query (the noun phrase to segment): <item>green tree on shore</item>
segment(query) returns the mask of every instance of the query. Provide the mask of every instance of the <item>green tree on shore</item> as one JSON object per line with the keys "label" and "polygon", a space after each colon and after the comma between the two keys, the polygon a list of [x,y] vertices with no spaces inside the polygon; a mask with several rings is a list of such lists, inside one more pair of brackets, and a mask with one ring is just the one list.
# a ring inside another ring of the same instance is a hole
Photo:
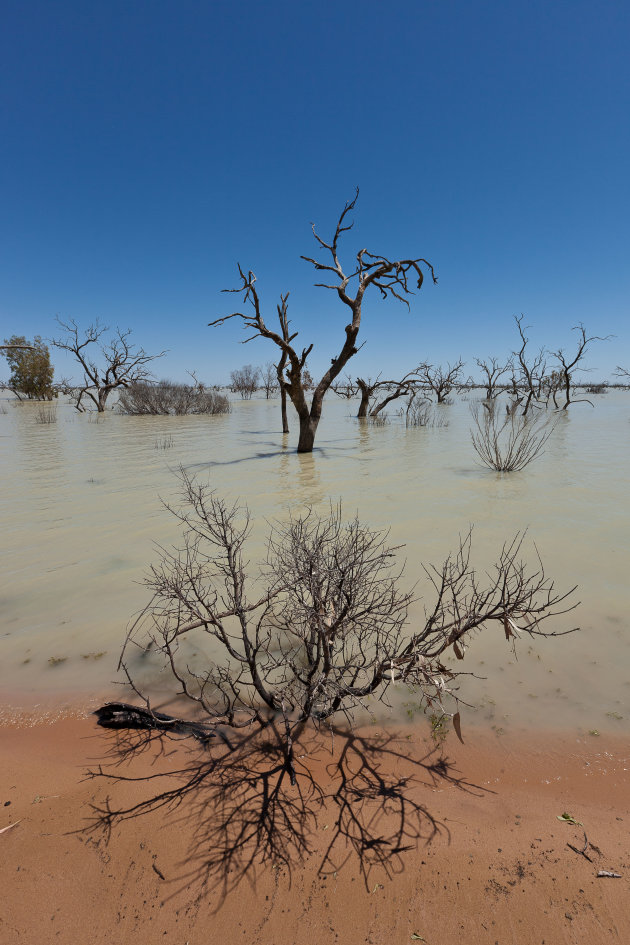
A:
{"label": "green tree on shore", "polygon": [[10,376],[5,386],[20,398],[52,400],[55,395],[53,384],[54,367],[51,363],[49,349],[40,336],[35,336],[33,342],[29,342],[24,336],[13,336],[5,341],[1,350],[8,363],[11,370]]}

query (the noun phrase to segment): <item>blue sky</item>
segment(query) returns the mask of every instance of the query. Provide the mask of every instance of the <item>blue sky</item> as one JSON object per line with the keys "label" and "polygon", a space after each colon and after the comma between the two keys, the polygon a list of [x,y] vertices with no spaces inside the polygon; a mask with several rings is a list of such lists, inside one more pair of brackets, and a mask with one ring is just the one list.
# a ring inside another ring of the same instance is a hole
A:
{"label": "blue sky", "polygon": [[[615,341],[594,345],[588,361],[597,376],[607,377],[618,362],[630,368],[629,38],[630,6],[625,2],[416,2],[380,3],[230,2],[42,2],[7,0],[0,41],[2,165],[0,241],[0,333],[53,336],[55,315],[128,328],[148,351],[170,348],[156,372],[182,380],[190,367],[209,383],[226,380],[232,367],[271,360],[276,351],[261,340],[242,346],[244,335],[235,322],[213,330],[206,323],[233,308],[234,298],[219,291],[236,283],[236,262],[254,270],[268,319],[273,322],[279,293],[290,291],[290,317],[304,344],[314,342],[313,374],[325,368],[341,344],[347,314],[333,293],[313,288],[314,271],[298,257],[316,250],[309,223],[328,236],[345,201],[360,187],[354,229],[344,240],[348,264],[360,247],[394,257],[424,256],[435,265],[439,285],[425,284],[410,308],[367,297],[359,340],[367,342],[349,367],[353,374],[403,373],[421,361],[450,361],[508,353],[517,341],[512,316],[524,312],[534,345],[572,348],[571,327],[583,320],[590,334],[615,334]],[[58,374],[72,374],[70,365],[55,353]]]}

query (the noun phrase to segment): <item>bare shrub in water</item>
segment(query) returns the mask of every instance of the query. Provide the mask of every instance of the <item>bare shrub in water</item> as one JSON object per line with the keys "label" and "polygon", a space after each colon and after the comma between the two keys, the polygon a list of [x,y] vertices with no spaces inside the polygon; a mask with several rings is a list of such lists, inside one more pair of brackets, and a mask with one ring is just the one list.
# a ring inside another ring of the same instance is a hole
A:
{"label": "bare shrub in water", "polygon": [[231,412],[228,398],[209,389],[197,382],[190,384],[174,383],[166,380],[155,384],[141,382],[132,384],[120,394],[117,411],[129,415],[159,415],[222,414]]}
{"label": "bare shrub in water", "polygon": [[39,407],[36,414],[35,419],[38,424],[43,424],[45,425],[57,423],[57,411],[55,406],[48,405]]}
{"label": "bare shrub in water", "polygon": [[258,368],[248,364],[239,369],[231,371],[231,390],[235,393],[239,393],[242,399],[250,400],[254,394],[258,389],[260,381],[260,372]]}
{"label": "bare shrub in water", "polygon": [[448,426],[448,419],[442,414],[435,411],[429,401],[423,400],[411,400],[405,414],[406,427],[416,427],[439,428]]}
{"label": "bare shrub in water", "polygon": [[[149,699],[134,680],[133,650],[159,652],[180,693],[195,708],[194,735],[206,741],[225,728],[281,732],[283,769],[295,783],[293,744],[308,722],[322,723],[342,713],[348,720],[372,698],[387,704],[389,688],[398,683],[413,689],[424,706],[450,714],[459,732],[459,714],[444,708],[445,697],[454,709],[460,699],[452,686],[460,674],[444,665],[443,656],[451,650],[460,661],[479,631],[494,628],[513,646],[521,634],[555,636],[561,632],[546,629],[545,620],[572,609],[565,594],[557,593],[539,561],[532,570],[520,560],[522,535],[504,545],[492,570],[483,576],[472,567],[470,532],[441,565],[424,568],[435,595],[420,626],[408,627],[408,610],[414,595],[400,586],[403,568],[384,534],[370,529],[355,519],[344,523],[339,505],[320,516],[310,508],[271,528],[266,559],[254,583],[243,556],[250,525],[248,510],[230,505],[182,472],[183,506],[169,509],[184,527],[183,547],[161,552],[146,580],[152,599],[130,629],[119,664],[147,708],[138,710],[117,703],[100,710],[101,723],[123,728],[141,710],[146,728],[185,723],[154,714]],[[211,640],[218,657],[200,669],[190,665],[190,651],[204,639]]]}
{"label": "bare shrub in water", "polygon": [[531,414],[527,416],[516,411],[515,406],[518,401],[508,406],[504,414],[499,408],[495,400],[490,403],[475,404],[470,407],[476,429],[471,430],[471,439],[475,450],[484,465],[497,471],[505,472],[518,471],[523,469],[543,452],[543,447],[553,431],[555,425],[543,414]]}

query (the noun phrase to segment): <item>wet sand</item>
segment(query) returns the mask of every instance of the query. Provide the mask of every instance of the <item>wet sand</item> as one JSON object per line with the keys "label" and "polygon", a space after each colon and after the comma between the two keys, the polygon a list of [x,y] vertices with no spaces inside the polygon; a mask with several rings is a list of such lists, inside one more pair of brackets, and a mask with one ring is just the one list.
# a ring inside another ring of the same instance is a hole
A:
{"label": "wet sand", "polygon": [[[0,829],[20,821],[0,834],[2,889],[0,940],[7,945],[17,943],[205,945],[209,942],[287,945],[367,942],[376,945],[417,941],[435,945],[630,942],[629,878],[630,874],[630,744],[621,738],[554,733],[502,737],[470,729],[462,746],[451,732],[438,747],[416,726],[387,732],[375,726],[358,730],[354,740],[309,741],[297,747],[299,769],[328,795],[321,803],[312,798],[301,806],[295,789],[286,786],[286,803],[275,808],[278,846],[244,870],[237,856],[222,873],[219,839],[236,836],[231,830],[256,821],[254,801],[235,790],[220,795],[205,781],[175,810],[165,809],[115,825],[109,834],[89,830],[92,803],[101,806],[109,793],[113,806],[131,805],[147,795],[147,783],[85,779],[86,770],[106,761],[113,744],[111,735],[98,729],[93,718],[70,718],[52,723],[33,720],[0,728]],[[153,775],[152,787],[161,792],[168,783],[156,774],[194,762],[188,743],[178,742],[159,756],[154,745],[116,772],[130,776]],[[621,878],[596,878],[602,868],[622,874]],[[558,821],[566,811],[585,827]],[[577,851],[583,847],[586,830],[590,861]],[[347,782],[339,780],[339,760],[344,760]]]}

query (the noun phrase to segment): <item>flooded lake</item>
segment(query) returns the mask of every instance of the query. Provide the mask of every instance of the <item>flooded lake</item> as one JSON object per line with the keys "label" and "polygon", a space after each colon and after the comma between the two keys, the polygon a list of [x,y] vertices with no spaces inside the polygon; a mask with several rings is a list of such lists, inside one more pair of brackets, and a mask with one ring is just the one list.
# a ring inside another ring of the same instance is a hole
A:
{"label": "flooded lake", "polygon": [[[241,498],[250,508],[254,527],[248,555],[254,563],[263,552],[268,521],[306,504],[325,510],[331,499],[372,527],[390,530],[392,544],[405,544],[406,576],[423,593],[421,562],[440,564],[473,524],[473,560],[479,568],[490,567],[507,539],[528,528],[523,554],[535,566],[537,549],[559,591],[578,585],[579,609],[556,620],[557,630],[579,625],[582,631],[556,640],[522,640],[515,659],[502,634],[493,628],[474,640],[463,665],[486,679],[463,679],[461,695],[478,709],[463,709],[463,720],[507,730],[514,726],[561,727],[583,731],[630,730],[629,534],[630,392],[612,391],[594,399],[594,409],[582,403],[556,415],[557,425],[541,457],[520,473],[499,474],[480,467],[470,441],[470,404],[465,398],[436,410],[450,422],[444,427],[407,429],[394,413],[383,427],[356,421],[356,403],[328,394],[314,454],[296,455],[297,422],[290,414],[291,434],[283,439],[277,400],[234,401],[232,414],[222,417],[142,417],[79,415],[69,404],[58,404],[55,423],[38,423],[41,405],[0,400],[1,504],[4,565],[0,601],[0,684],[3,715],[126,696],[116,685],[116,666],[128,621],[148,600],[142,574],[156,557],[155,544],[168,546],[180,540],[176,524],[160,500],[174,500],[178,490],[176,471],[181,465],[229,499]],[[413,698],[401,692],[395,713],[413,713]],[[420,601],[411,612],[411,625],[421,620],[424,605]]]}

